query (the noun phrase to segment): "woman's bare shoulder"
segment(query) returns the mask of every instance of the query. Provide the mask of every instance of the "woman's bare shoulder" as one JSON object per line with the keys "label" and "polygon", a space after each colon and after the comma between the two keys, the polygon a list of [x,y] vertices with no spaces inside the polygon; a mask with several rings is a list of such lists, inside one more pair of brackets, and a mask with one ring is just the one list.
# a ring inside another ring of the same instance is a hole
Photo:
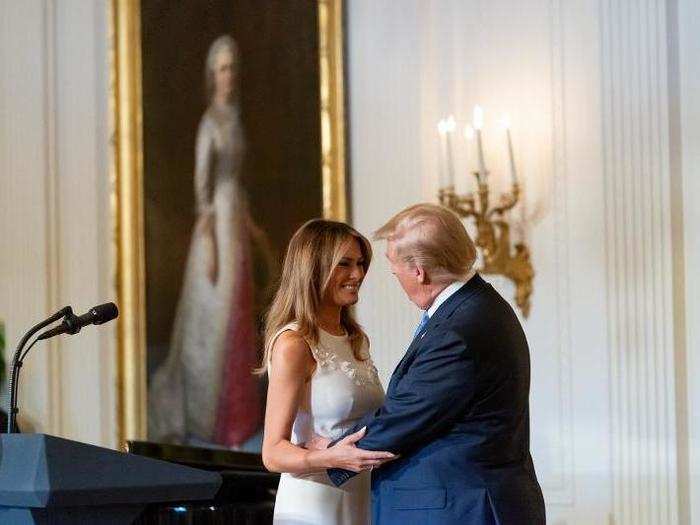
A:
{"label": "woman's bare shoulder", "polygon": [[285,331],[277,337],[272,349],[272,365],[275,370],[279,370],[280,366],[288,370],[295,370],[300,369],[307,370],[315,364],[309,344],[307,342],[299,332],[290,329]]}

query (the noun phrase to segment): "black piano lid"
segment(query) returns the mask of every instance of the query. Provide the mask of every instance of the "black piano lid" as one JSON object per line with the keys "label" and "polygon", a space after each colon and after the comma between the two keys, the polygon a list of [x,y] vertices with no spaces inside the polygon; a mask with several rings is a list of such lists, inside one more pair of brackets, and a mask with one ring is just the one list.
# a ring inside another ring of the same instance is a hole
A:
{"label": "black piano lid", "polygon": [[267,472],[263,464],[261,454],[255,453],[234,451],[226,449],[197,447],[133,440],[128,440],[126,444],[126,451],[130,453],[180,464],[202,469],[219,471],[226,470],[257,472]]}
{"label": "black piano lid", "polygon": [[126,452],[202,469],[218,471],[223,480],[220,490],[212,500],[201,502],[183,502],[175,504],[152,505],[140,516],[134,525],[179,525],[196,523],[204,525],[211,525],[223,523],[243,523],[255,525],[270,525],[273,521],[273,513],[276,490],[280,474],[269,472],[265,469],[260,454],[234,451],[223,449],[196,447],[141,441],[126,441]]}

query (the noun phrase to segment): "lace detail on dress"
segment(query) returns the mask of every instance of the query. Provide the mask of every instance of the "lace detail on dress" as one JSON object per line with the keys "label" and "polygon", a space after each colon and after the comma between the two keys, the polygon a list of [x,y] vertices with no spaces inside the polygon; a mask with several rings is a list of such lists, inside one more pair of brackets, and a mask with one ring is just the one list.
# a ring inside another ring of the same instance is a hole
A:
{"label": "lace detail on dress", "polygon": [[[380,387],[382,386],[378,376],[378,372],[369,354],[368,350],[364,352],[368,357],[363,361],[358,361],[354,359],[350,361],[338,356],[338,354],[326,348],[320,340],[315,344],[307,340],[310,349],[319,369],[331,371],[339,370],[355,383],[356,386],[374,385]],[[273,346],[277,338],[284,332],[288,330],[298,331],[298,325],[295,323],[290,323],[280,329],[271,340],[269,344],[270,348]],[[270,366],[269,360],[267,365]]]}
{"label": "lace detail on dress", "polygon": [[330,370],[340,370],[358,386],[363,386],[369,384],[380,385],[377,369],[370,357],[362,361],[357,361],[353,362],[341,359],[337,354],[327,349],[319,342],[319,344],[311,346],[311,350],[319,368]]}

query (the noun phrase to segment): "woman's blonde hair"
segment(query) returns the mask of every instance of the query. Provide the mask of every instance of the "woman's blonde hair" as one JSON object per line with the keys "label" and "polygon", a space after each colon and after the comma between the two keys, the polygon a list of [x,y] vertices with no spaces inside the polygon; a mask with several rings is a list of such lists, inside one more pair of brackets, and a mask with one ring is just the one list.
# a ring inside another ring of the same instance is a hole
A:
{"label": "woman's blonde hair", "polygon": [[427,203],[422,203],[411,206],[394,215],[387,223],[376,231],[374,238],[393,241],[396,255],[402,261],[422,266],[429,270],[431,278],[438,282],[447,282],[464,278],[469,274],[476,260],[476,249],[462,222],[456,214],[443,206]]}
{"label": "woman's blonde hair", "polygon": [[[266,317],[264,336],[265,349],[262,364],[255,372],[262,373],[266,371],[271,355],[273,339],[281,328],[290,323],[295,322],[300,335],[312,343],[318,343],[318,317],[321,304],[333,271],[343,256],[350,242],[357,239],[363,258],[362,265],[366,274],[371,261],[372,253],[370,242],[357,231],[345,223],[319,219],[315,219],[307,222],[296,231],[288,245],[279,286]],[[341,308],[341,323],[349,338],[355,357],[362,361],[368,357],[362,354],[362,349],[366,336],[360,326],[355,320],[348,305]]]}

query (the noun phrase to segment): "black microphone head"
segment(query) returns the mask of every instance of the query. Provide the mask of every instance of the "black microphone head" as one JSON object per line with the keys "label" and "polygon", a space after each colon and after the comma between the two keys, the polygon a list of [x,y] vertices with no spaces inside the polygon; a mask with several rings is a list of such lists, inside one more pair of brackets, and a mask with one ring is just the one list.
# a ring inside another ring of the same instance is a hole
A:
{"label": "black microphone head", "polygon": [[118,309],[115,303],[110,302],[93,307],[90,311],[92,318],[92,324],[98,325],[112,320],[118,317]]}

